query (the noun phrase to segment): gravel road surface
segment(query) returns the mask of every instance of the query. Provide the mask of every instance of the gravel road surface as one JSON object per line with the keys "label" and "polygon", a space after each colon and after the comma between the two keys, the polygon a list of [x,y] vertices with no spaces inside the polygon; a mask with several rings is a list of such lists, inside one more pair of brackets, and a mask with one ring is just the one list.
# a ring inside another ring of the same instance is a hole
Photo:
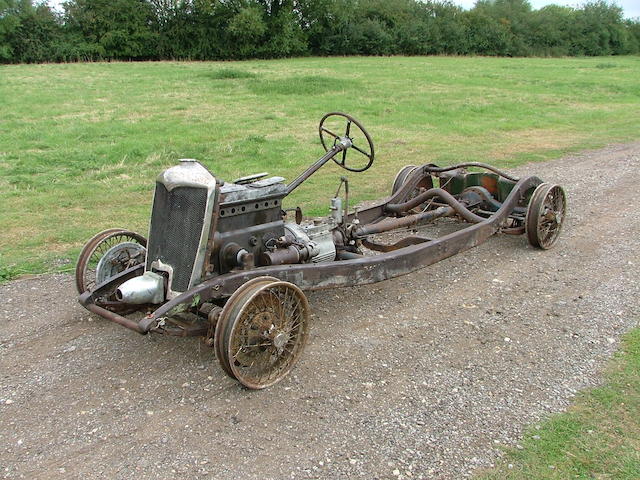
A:
{"label": "gravel road surface", "polygon": [[213,351],[194,339],[142,336],[88,313],[77,304],[71,275],[52,275],[20,280],[0,286],[0,478],[167,479],[309,479],[458,479],[495,462],[503,445],[516,445],[523,429],[568,406],[577,390],[597,384],[601,370],[617,347],[621,333],[638,324],[640,307],[640,225],[636,210],[640,196],[640,141],[579,154],[543,164],[530,164],[514,170],[517,175],[536,174],[548,181],[562,184],[568,192],[569,214],[562,237],[554,249],[544,252],[529,247],[524,237],[496,236],[481,246],[413,274],[371,286],[314,293],[308,295],[314,312],[310,341],[300,363],[286,380],[265,391],[245,391],[218,368]]}

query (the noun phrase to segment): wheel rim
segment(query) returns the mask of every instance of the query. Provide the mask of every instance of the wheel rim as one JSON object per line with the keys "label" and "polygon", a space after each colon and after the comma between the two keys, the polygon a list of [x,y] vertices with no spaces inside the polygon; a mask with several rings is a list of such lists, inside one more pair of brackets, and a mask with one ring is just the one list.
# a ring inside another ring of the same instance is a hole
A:
{"label": "wheel rim", "polygon": [[330,149],[331,144],[325,140],[325,133],[329,138],[333,138],[332,143],[340,139],[341,135],[333,132],[324,126],[325,122],[330,118],[343,118],[347,121],[345,133],[341,136],[347,137],[354,141],[352,129],[352,125],[355,125],[360,137],[365,139],[367,146],[362,148],[362,145],[358,142],[360,146],[353,144],[351,148],[356,152],[366,157],[367,161],[362,167],[358,168],[349,167],[346,163],[347,152],[349,149],[343,150],[342,153],[333,157],[333,161],[338,165],[347,170],[353,172],[361,172],[367,170],[373,163],[375,156],[373,142],[368,132],[360,122],[350,115],[340,112],[331,112],[323,116],[319,125],[319,134],[322,145],[326,152]]}
{"label": "wheel rim", "polygon": [[99,260],[95,270],[95,283],[100,284],[119,273],[143,262],[146,251],[145,247],[135,242],[123,242],[117,244],[109,249],[105,253]]}
{"label": "wheel rim", "polygon": [[418,166],[412,165],[406,165],[400,169],[396,175],[392,184],[391,195],[395,194],[400,188],[404,183],[409,176]]}
{"label": "wheel rim", "polygon": [[306,343],[308,332],[309,306],[305,296],[299,288],[291,283],[278,281],[257,284],[244,296],[240,305],[225,332],[225,352],[229,367],[235,378],[248,388],[261,389],[274,384],[284,378],[298,361]]}
{"label": "wheel rim", "polygon": [[214,333],[214,349],[216,357],[221,367],[226,374],[235,380],[236,378],[229,365],[229,359],[226,350],[225,338],[228,334],[229,327],[232,327],[233,319],[236,318],[246,299],[251,293],[255,287],[277,281],[276,277],[264,276],[250,280],[237,289],[227,301],[220,315],[219,320]]}
{"label": "wheel rim", "polygon": [[431,177],[430,175],[423,176],[418,182],[413,181],[414,185],[409,191],[406,187],[406,185],[413,175],[419,168],[419,167],[412,165],[407,165],[400,170],[397,174],[392,185],[391,195],[394,196],[402,189],[407,191],[399,198],[394,197],[394,203],[399,203],[408,201],[414,198],[422,192],[434,187]]}
{"label": "wheel rim", "polygon": [[528,237],[531,244],[542,249],[549,249],[554,245],[559,237],[566,214],[566,196],[564,190],[559,185],[543,184],[536,189],[533,195],[530,206],[527,212],[526,224]]}
{"label": "wheel rim", "polygon": [[[134,232],[122,229],[114,229],[102,231],[90,240],[81,251],[76,268],[76,286],[80,294],[94,289],[96,285],[96,271],[100,262],[109,251],[114,252],[113,248],[123,243],[140,245],[143,249],[146,248],[147,241],[144,237]],[[143,253],[138,256],[137,262],[132,262],[130,258],[123,264],[119,266],[114,264],[110,265],[108,270],[111,275],[145,261]],[[139,254],[143,250],[138,250]]]}

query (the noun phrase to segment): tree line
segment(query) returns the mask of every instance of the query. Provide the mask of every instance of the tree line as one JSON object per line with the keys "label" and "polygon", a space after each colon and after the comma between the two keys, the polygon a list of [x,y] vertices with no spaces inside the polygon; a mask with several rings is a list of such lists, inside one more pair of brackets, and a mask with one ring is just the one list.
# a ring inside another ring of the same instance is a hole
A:
{"label": "tree line", "polygon": [[32,0],[0,0],[0,63],[26,63],[113,60],[221,60],[319,55],[441,55],[538,56],[583,56],[633,54],[640,52],[640,20],[623,20],[622,8],[602,0],[591,1],[578,8],[551,5],[534,11],[527,0],[478,0],[472,9],[465,10],[445,0],[71,0],[64,3],[62,13]]}

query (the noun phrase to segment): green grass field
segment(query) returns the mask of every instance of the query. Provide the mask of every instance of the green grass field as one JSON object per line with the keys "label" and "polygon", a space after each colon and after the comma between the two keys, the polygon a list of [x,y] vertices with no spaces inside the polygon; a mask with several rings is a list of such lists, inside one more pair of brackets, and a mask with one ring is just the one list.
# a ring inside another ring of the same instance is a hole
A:
{"label": "green grass field", "polygon": [[[270,61],[186,63],[113,63],[0,66],[0,280],[17,274],[72,269],[73,260],[85,240],[101,229],[118,225],[146,233],[155,175],[181,157],[198,158],[223,180],[265,170],[291,179],[322,153],[317,136],[317,123],[325,112],[337,110],[354,114],[370,130],[377,148],[377,161],[368,173],[349,175],[356,201],[385,196],[396,171],[405,164],[432,162],[442,164],[464,160],[490,161],[504,167],[556,157],[564,152],[637,138],[640,115],[640,57],[532,59],[429,57],[357,58],[312,58]],[[299,204],[311,215],[323,214],[343,171],[331,163],[296,192],[289,205]]]}

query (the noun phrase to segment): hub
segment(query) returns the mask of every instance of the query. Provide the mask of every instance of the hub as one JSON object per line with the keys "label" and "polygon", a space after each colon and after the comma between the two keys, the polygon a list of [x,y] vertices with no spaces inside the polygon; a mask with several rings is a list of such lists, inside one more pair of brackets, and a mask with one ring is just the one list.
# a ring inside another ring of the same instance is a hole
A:
{"label": "hub", "polygon": [[279,350],[277,351],[282,351],[285,345],[288,343],[289,339],[289,335],[283,332],[278,333],[274,336],[273,341],[274,346]]}

